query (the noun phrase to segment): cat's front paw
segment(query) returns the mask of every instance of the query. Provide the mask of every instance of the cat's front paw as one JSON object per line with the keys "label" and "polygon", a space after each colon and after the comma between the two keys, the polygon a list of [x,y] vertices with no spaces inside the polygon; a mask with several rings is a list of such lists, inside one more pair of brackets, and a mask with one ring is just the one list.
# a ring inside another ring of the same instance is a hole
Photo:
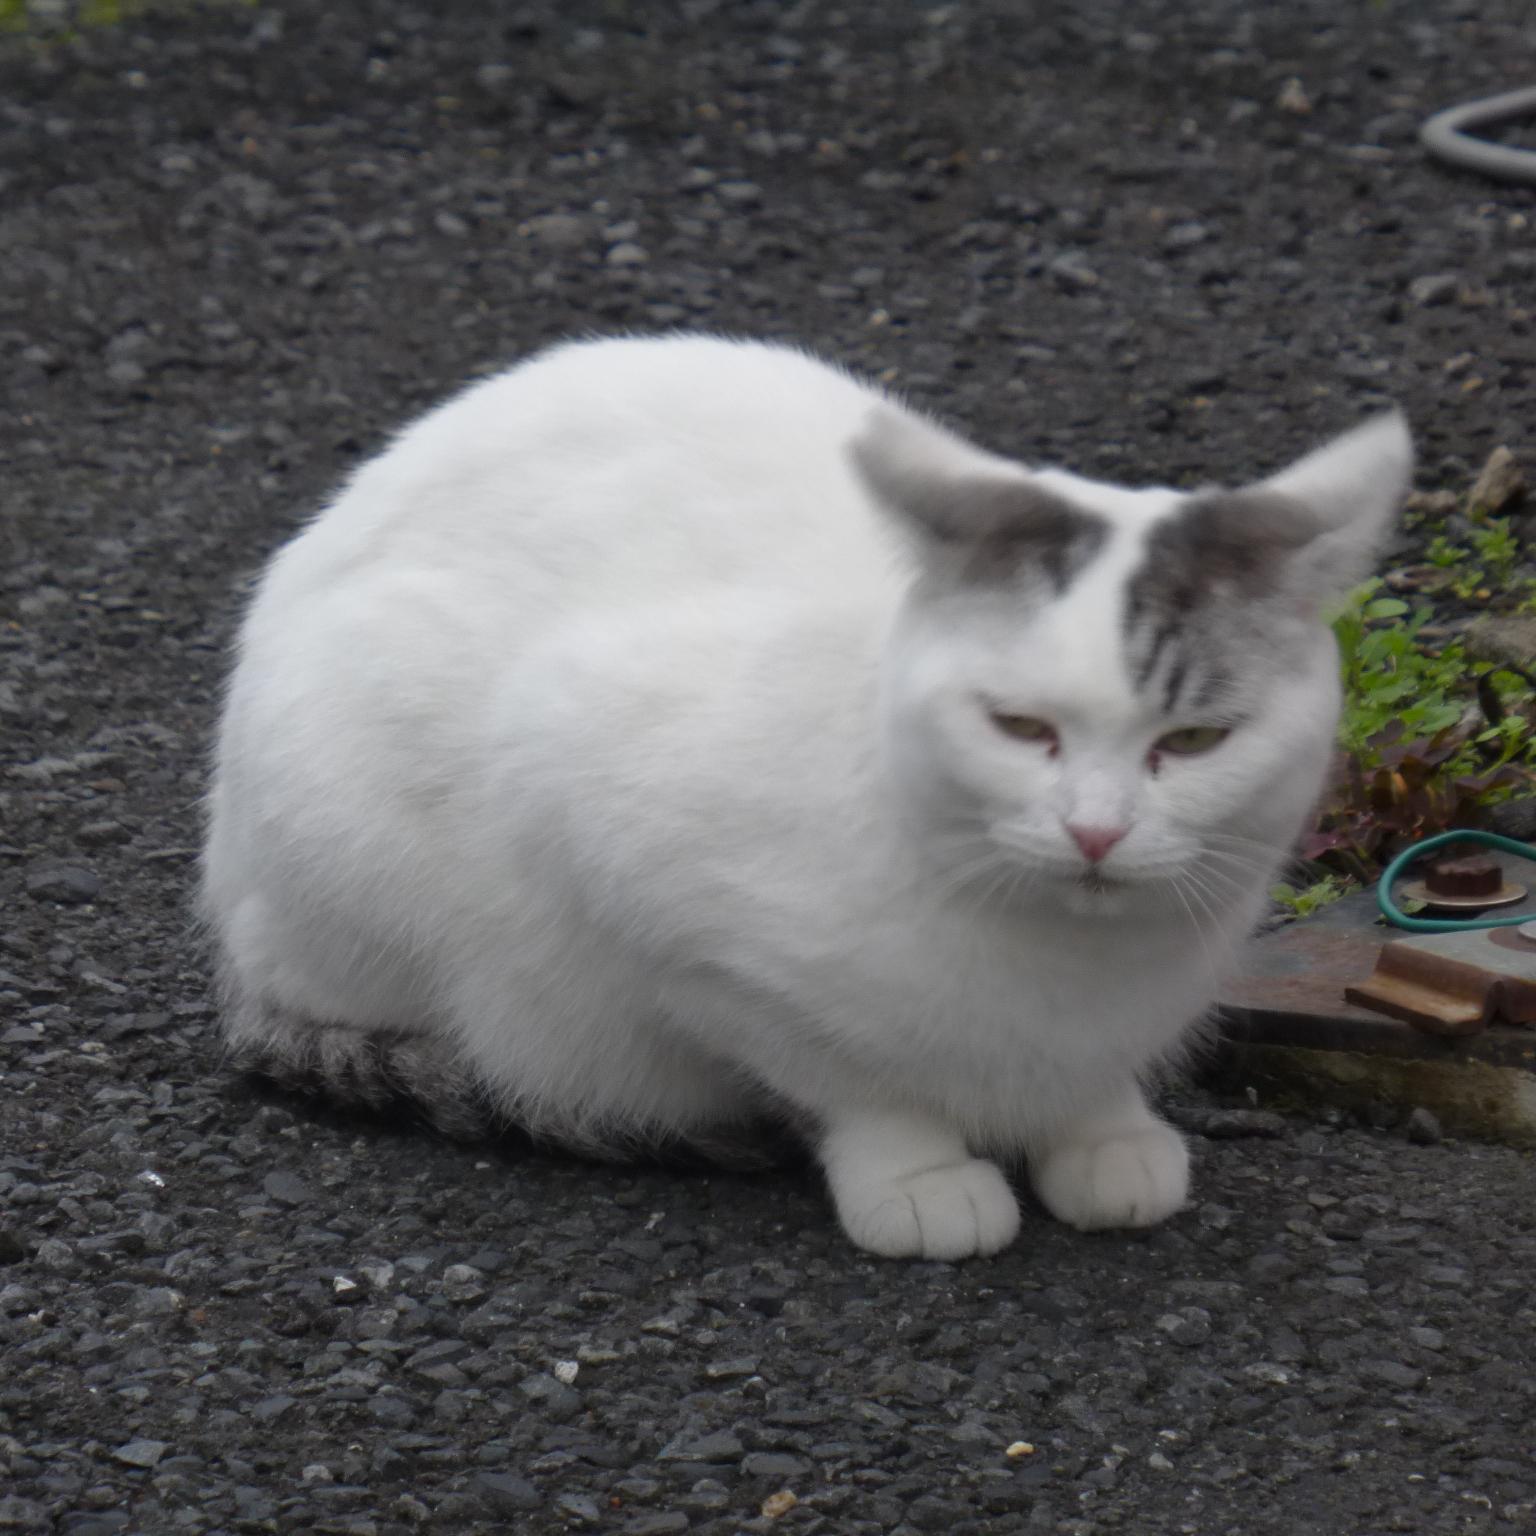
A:
{"label": "cat's front paw", "polygon": [[1043,1204],[1058,1219],[1081,1230],[1149,1226],[1168,1218],[1186,1203],[1189,1187],[1189,1154],[1181,1137],[1169,1126],[1156,1121],[1118,1137],[1064,1144],[1047,1153],[1033,1170],[1033,1184]]}
{"label": "cat's front paw", "polygon": [[1012,1242],[1020,1228],[1017,1201],[999,1169],[991,1162],[971,1158],[964,1162],[836,1190],[836,1203],[842,1226],[855,1244],[882,1257],[951,1260],[995,1253]]}

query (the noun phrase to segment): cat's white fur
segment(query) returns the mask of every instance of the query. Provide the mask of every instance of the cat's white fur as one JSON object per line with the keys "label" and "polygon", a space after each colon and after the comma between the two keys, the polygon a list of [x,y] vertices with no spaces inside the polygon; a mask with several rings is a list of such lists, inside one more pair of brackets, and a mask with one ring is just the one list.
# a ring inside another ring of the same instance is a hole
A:
{"label": "cat's white fur", "polygon": [[[413,425],[272,561],[244,624],[218,745],[202,903],[224,954],[234,1039],[278,1049],[321,1022],[415,1040],[467,1064],[514,1119],[560,1134],[688,1131],[778,1105],[810,1127],[844,1228],[876,1253],[951,1258],[1000,1249],[1016,1235],[1019,1209],[993,1158],[1024,1154],[1044,1205],[1079,1228],[1155,1223],[1180,1207],[1188,1189],[1185,1145],[1146,1105],[1139,1082],[1203,1013],[1317,793],[1339,707],[1334,647],[1309,588],[1324,565],[1328,592],[1361,573],[1405,486],[1410,448],[1399,417],[1379,418],[1268,483],[1314,509],[1320,531],[1273,626],[1276,663],[1248,685],[1251,715],[1218,750],[1147,767],[1153,740],[1178,725],[1132,686],[1124,656],[1123,590],[1153,528],[1185,500],[1170,490],[1130,491],[985,455],[843,373],[786,348],[696,337],[569,344],[475,386]],[[902,508],[900,486],[1032,481],[1107,521],[1110,536],[1063,593],[972,584],[952,573],[953,545]],[[1130,826],[1093,878],[1067,824]],[[1060,753],[1003,735],[988,706],[1054,722]],[[850,454],[856,441],[885,464],[879,496]]]}

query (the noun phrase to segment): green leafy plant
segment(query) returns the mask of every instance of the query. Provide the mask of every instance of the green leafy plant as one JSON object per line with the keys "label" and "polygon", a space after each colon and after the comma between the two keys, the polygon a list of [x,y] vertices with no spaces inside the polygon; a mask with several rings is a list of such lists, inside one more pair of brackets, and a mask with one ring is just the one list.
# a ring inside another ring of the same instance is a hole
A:
{"label": "green leafy plant", "polygon": [[1471,552],[1464,546],[1455,544],[1444,533],[1433,536],[1425,550],[1425,560],[1430,564],[1442,569],[1449,569],[1468,560]]}
{"label": "green leafy plant", "polygon": [[1336,875],[1325,875],[1322,879],[1305,886],[1297,887],[1283,882],[1271,887],[1269,894],[1273,902],[1294,918],[1304,918],[1342,898],[1357,887],[1352,879]]}
{"label": "green leafy plant", "polygon": [[1482,563],[1474,560],[1474,551],[1466,546],[1452,543],[1443,535],[1437,535],[1426,549],[1426,560],[1444,572],[1444,578],[1437,585],[1437,590],[1450,593],[1464,602],[1485,599],[1489,594],[1488,583],[1489,577]]}
{"label": "green leafy plant", "polygon": [[1475,556],[1489,581],[1506,589],[1513,581],[1523,556],[1523,548],[1520,540],[1506,520],[1489,522],[1472,530],[1471,539]]}
{"label": "green leafy plant", "polygon": [[[1354,591],[1335,623],[1345,695],[1335,770],[1314,831],[1303,842],[1301,854],[1333,874],[1369,882],[1392,854],[1408,843],[1438,832],[1480,825],[1494,804],[1536,786],[1536,733],[1532,719],[1533,699],[1525,680],[1490,666],[1474,667],[1456,640],[1435,647],[1422,636],[1433,612],[1381,594],[1381,583],[1373,580]],[[1506,558],[1503,546],[1489,546],[1495,561]],[[1303,887],[1296,895],[1304,901],[1313,887]]]}
{"label": "green leafy plant", "polygon": [[1495,592],[1527,601],[1536,598],[1536,582],[1520,573],[1525,547],[1507,521],[1498,520],[1471,528],[1466,544],[1454,542],[1442,532],[1431,539],[1425,550],[1425,562],[1446,573],[1435,589],[1449,593],[1463,602],[1486,601]]}
{"label": "green leafy plant", "polygon": [[1333,625],[1339,646],[1345,703],[1340,729],[1340,746],[1370,761],[1370,741],[1394,723],[1414,735],[1431,736],[1460,724],[1469,706],[1466,659],[1460,645],[1452,643],[1436,653],[1420,641],[1419,633],[1433,616],[1427,604],[1413,611],[1404,600],[1379,596],[1382,583],[1375,579],[1357,588]]}

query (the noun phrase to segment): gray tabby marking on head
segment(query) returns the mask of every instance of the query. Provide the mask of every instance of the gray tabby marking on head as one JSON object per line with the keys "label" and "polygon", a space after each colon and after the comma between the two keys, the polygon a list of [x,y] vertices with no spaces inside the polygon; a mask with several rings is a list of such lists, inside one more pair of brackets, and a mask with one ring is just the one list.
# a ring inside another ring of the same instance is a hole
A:
{"label": "gray tabby marking on head", "polygon": [[[949,568],[964,582],[993,585],[1012,584],[1037,572],[1043,575],[1057,596],[1061,594],[1102,548],[1111,532],[1105,520],[1023,475],[954,472],[910,453],[913,426],[881,416],[852,448],[853,461],[872,491],[887,506],[915,524],[939,549],[954,556]],[[919,428],[932,441],[945,442],[945,433]]]}
{"label": "gray tabby marking on head", "polygon": [[1144,691],[1161,676],[1164,709],[1171,712],[1181,698],[1200,708],[1213,708],[1232,690],[1233,664],[1252,649],[1262,605],[1283,591],[1285,558],[1319,533],[1317,519],[1305,504],[1265,490],[1199,494],[1149,532],[1145,560],[1127,582],[1124,623],[1127,657],[1134,686]]}
{"label": "gray tabby marking on head", "polygon": [[940,543],[950,545],[961,557],[958,573],[963,582],[987,585],[1012,585],[1037,573],[1044,576],[1055,596],[1060,596],[1100,551],[1109,537],[1109,526],[1102,518],[1043,488],[1032,484],[977,480],[948,487],[934,505],[914,512]]}

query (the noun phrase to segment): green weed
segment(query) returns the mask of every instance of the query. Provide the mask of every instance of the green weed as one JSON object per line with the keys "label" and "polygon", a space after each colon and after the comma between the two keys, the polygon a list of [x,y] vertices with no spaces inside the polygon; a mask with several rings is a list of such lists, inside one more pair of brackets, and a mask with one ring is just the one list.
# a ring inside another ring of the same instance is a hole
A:
{"label": "green weed", "polygon": [[[1536,787],[1536,701],[1525,679],[1493,666],[1472,664],[1459,640],[1436,645],[1423,636],[1433,610],[1381,594],[1380,580],[1358,587],[1334,623],[1345,695],[1335,772],[1315,829],[1303,842],[1302,855],[1331,874],[1368,882],[1403,845],[1439,832],[1480,825],[1493,805]],[[1294,900],[1276,897],[1294,911],[1313,898],[1308,885],[1296,891]],[[1488,544],[1491,565],[1506,559],[1504,545],[1495,540]]]}
{"label": "green weed", "polygon": [[1330,874],[1309,885],[1297,887],[1283,882],[1271,887],[1269,894],[1274,903],[1294,918],[1304,918],[1329,905],[1358,888],[1356,882],[1349,878]]}

